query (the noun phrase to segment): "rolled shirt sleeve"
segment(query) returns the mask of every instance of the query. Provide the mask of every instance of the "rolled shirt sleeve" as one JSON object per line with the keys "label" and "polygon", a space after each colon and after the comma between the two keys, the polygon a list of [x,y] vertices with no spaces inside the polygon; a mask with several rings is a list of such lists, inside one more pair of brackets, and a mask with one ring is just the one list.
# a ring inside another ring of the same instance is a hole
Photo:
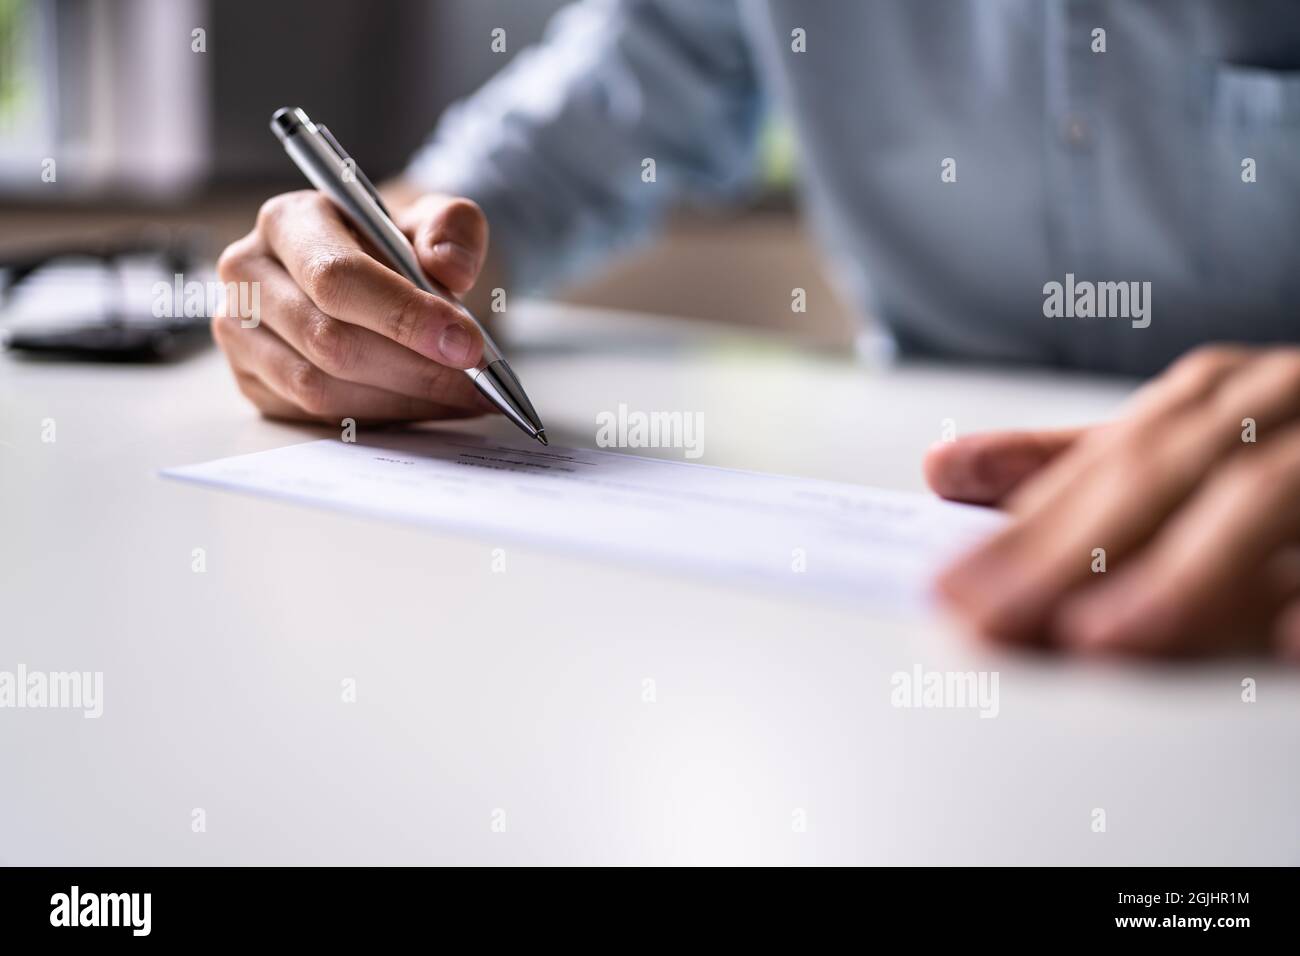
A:
{"label": "rolled shirt sleeve", "polygon": [[[731,199],[753,184],[762,99],[734,0],[584,0],[556,14],[541,45],[524,51],[479,91],[448,109],[430,140],[415,156],[406,174],[416,186],[466,196],[481,204],[489,218],[493,247],[501,251],[512,290],[540,292],[647,235],[673,203]],[[647,160],[653,160],[654,181],[648,181]]]}

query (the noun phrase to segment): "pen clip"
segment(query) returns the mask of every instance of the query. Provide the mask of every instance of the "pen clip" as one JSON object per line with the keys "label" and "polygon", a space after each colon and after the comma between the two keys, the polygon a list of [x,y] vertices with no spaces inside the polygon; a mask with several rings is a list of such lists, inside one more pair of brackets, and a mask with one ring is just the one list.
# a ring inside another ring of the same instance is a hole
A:
{"label": "pen clip", "polygon": [[377,189],[355,161],[343,148],[326,126],[320,123],[314,123],[315,127],[327,144],[349,171],[350,170],[357,180],[367,191],[383,213],[391,219],[391,216]]}

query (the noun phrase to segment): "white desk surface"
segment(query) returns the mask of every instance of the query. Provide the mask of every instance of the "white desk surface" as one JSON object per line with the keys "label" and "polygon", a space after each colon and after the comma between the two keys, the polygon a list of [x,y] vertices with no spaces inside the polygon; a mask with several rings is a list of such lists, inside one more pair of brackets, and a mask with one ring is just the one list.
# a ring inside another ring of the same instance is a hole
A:
{"label": "white desk surface", "polygon": [[[213,351],[174,366],[146,368],[0,361],[0,669],[103,671],[104,716],[90,721],[76,711],[0,710],[0,862],[15,864],[576,863],[947,863],[1209,864],[1300,863],[1300,679],[1261,660],[1178,666],[1103,666],[978,652],[947,622],[866,612],[488,541],[396,526],[162,480],[158,469],[338,434],[261,421],[239,395]],[[880,369],[786,349],[768,340],[616,315],[562,315],[535,306],[537,347],[511,351],[556,443],[593,446],[596,412],[618,406],[704,412],[706,463],[920,490],[919,456],[951,417],[959,431],[1088,421],[1112,412],[1131,386],[1054,374],[923,368]],[[919,663],[927,669],[999,671],[1000,715],[890,707],[890,675]],[[1258,703],[1241,702],[1242,677],[1258,680]],[[492,548],[507,548],[507,573],[491,573]],[[193,548],[206,549],[206,574],[190,570]],[[356,680],[357,702],[342,702],[341,681]],[[1092,832],[1093,808],[1106,810],[1106,833]],[[192,809],[205,810],[207,832],[192,832]],[[41,443],[45,418],[55,419],[56,442]],[[655,681],[656,702],[642,702],[643,679]],[[493,832],[494,811],[504,810],[505,832]],[[596,347],[577,352],[590,327]]]}

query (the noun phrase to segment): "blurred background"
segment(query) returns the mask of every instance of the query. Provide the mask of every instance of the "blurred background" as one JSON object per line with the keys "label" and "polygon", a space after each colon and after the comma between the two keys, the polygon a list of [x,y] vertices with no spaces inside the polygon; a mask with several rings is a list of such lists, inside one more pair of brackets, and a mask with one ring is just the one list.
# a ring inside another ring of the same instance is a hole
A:
{"label": "blurred background", "polygon": [[[0,0],[0,258],[12,265],[51,249],[93,246],[136,234],[184,235],[208,258],[249,229],[259,204],[273,193],[305,185],[267,128],[268,117],[281,104],[319,112],[374,179],[398,173],[449,103],[471,92],[528,44],[538,40],[560,0]],[[819,261],[793,212],[793,148],[775,116],[765,136],[764,187],[744,209],[681,209],[661,239],[557,294],[567,301],[771,328],[810,344],[847,349],[853,340],[854,321],[826,285],[808,288]],[[802,286],[820,307],[795,316],[788,307],[793,286]],[[491,30],[507,29],[508,53],[491,51]]]}

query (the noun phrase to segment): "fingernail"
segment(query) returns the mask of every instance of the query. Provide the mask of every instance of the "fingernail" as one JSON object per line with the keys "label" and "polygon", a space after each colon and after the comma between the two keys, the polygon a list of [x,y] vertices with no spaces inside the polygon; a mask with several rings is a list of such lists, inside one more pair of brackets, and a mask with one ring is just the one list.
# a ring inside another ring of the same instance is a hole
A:
{"label": "fingernail", "polygon": [[467,274],[472,274],[477,266],[477,258],[468,248],[446,240],[434,243],[432,250],[435,255],[449,265]]}
{"label": "fingernail", "polygon": [[446,361],[454,365],[461,366],[468,365],[472,347],[472,337],[465,327],[457,323],[453,323],[445,328],[439,340],[439,350]]}

